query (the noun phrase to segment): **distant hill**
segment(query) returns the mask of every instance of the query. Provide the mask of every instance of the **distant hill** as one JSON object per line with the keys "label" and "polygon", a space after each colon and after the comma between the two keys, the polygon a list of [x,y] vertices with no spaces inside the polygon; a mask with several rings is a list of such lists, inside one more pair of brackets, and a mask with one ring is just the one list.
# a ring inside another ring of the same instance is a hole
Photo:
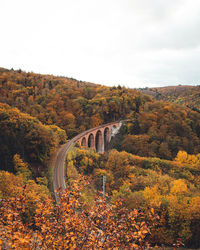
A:
{"label": "distant hill", "polygon": [[200,112],[200,86],[199,86],[179,85],[177,86],[171,86],[155,88],[149,88],[139,89],[142,93],[150,95],[157,100],[162,100],[168,102],[173,102],[182,105],[184,105],[196,111]]}

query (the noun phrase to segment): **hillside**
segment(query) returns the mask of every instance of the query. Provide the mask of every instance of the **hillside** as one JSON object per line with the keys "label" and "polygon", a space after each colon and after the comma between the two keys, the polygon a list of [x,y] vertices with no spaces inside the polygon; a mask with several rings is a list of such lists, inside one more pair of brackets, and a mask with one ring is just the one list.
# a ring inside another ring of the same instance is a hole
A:
{"label": "hillside", "polygon": [[34,167],[35,171],[37,168],[40,174],[46,164],[45,164],[50,157],[58,148],[59,144],[63,144],[66,140],[66,132],[55,125],[45,125],[41,123],[38,119],[33,117],[28,114],[20,112],[17,108],[14,108],[6,104],[0,103],[0,163],[1,161],[0,168],[5,170],[14,171],[14,165],[13,158],[15,154],[19,154],[22,157]]}
{"label": "hillside", "polygon": [[150,95],[157,100],[162,100],[167,102],[171,102],[186,106],[196,111],[200,112],[200,86],[178,85],[180,86],[172,86],[156,88],[151,88],[139,89],[142,93]]}
{"label": "hillside", "polygon": [[[91,249],[95,244],[98,249],[112,249],[116,246],[120,249],[142,249],[157,245],[174,246],[179,247],[184,242],[187,247],[200,247],[200,212],[200,113],[195,111],[198,106],[189,107],[189,101],[182,106],[177,103],[180,97],[186,102],[187,96],[196,98],[193,104],[198,105],[198,87],[182,86],[166,88],[148,89],[139,91],[122,87],[107,87],[64,77],[23,72],[0,68],[0,203],[0,247],[13,247],[17,249],[29,248],[52,249],[67,249],[74,248]],[[49,161],[60,145],[79,133],[90,128],[119,119],[129,119],[128,123],[121,127],[120,133],[111,142],[112,150],[104,154],[83,148],[78,145],[69,152],[66,159],[67,189],[62,194],[60,204],[56,205],[47,188],[48,184],[46,174]],[[102,199],[102,176],[107,176],[106,185],[106,200]],[[174,103],[168,102],[172,95]],[[162,92],[163,99],[159,98]]]}
{"label": "hillside", "polygon": [[[107,87],[64,77],[59,77],[48,75],[43,75],[32,73],[27,73],[20,70],[16,71],[3,69],[1,67],[0,74],[0,102],[8,104],[13,107],[17,107],[21,112],[25,112],[34,117],[44,124],[49,125],[56,125],[65,130],[66,134],[70,138],[79,133],[90,128],[115,120],[127,118],[133,120],[127,127],[123,129],[123,136],[115,147],[119,150],[126,150],[131,153],[137,154],[141,156],[148,156],[159,157],[165,159],[173,159],[180,149],[192,154],[197,154],[200,150],[200,114],[186,107],[182,107],[174,103],[172,104],[154,100],[149,96],[143,94],[138,91],[121,87]],[[179,86],[177,93],[185,93],[187,88],[194,89],[190,87],[183,87]],[[172,88],[170,93],[173,93]],[[198,89],[198,87],[193,88]]]}
{"label": "hillside", "polygon": [[120,197],[124,202],[124,206],[133,209],[138,209],[148,215],[149,208],[154,209],[160,218],[159,223],[154,225],[151,231],[151,236],[147,239],[154,244],[161,244],[172,246],[179,237],[189,247],[200,247],[199,235],[200,223],[200,215],[199,211],[200,201],[200,166],[200,154],[196,155],[189,155],[181,150],[173,161],[162,160],[158,158],[141,157],[125,152],[119,152],[115,150],[111,150],[106,154],[100,155],[94,152],[76,148],[67,155],[67,165],[68,183],[71,185],[78,178],[78,173],[85,174],[90,180],[90,185],[88,189],[82,189],[82,196],[84,201],[91,206],[94,196],[95,190],[102,191],[102,178],[106,175],[106,192],[110,195],[112,200],[117,201]]}
{"label": "hillside", "polygon": [[29,113],[31,115],[38,118],[42,122],[46,124],[55,124],[67,131],[67,135],[71,137],[84,130],[110,121],[124,118],[124,117],[133,115],[133,112],[138,111],[140,103],[151,99],[142,95],[142,99],[136,90],[128,90],[119,86],[118,88],[115,87],[111,88],[99,85],[83,82],[68,78],[45,75],[41,75],[32,73],[26,73],[20,70],[17,71],[1,69],[0,72],[0,102],[6,103],[10,105],[18,108],[23,112]]}
{"label": "hillside", "polygon": [[154,102],[149,102],[145,103],[143,109],[140,109],[140,112],[135,115],[132,122],[129,122],[126,126],[122,128],[120,133],[113,143],[114,147],[119,150],[124,150],[131,153],[142,156],[157,157],[170,160],[175,157],[179,150],[183,150],[191,154],[196,154],[200,152],[200,114],[188,108],[172,103],[172,104],[161,101],[156,101]]}

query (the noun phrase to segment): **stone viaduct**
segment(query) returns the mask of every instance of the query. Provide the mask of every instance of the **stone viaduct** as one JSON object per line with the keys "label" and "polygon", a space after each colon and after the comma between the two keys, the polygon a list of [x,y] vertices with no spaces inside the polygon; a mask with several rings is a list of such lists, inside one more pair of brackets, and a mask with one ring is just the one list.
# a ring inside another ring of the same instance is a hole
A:
{"label": "stone viaduct", "polygon": [[118,133],[120,128],[123,123],[125,123],[130,120],[120,120],[122,121],[117,121],[109,123],[90,129],[79,134],[73,138],[65,144],[60,147],[56,153],[53,180],[54,191],[57,204],[59,201],[59,197],[56,191],[60,188],[63,190],[66,188],[65,179],[65,168],[66,156],[69,151],[74,145],[75,143],[79,143],[81,146],[86,147],[93,149],[94,149],[98,152],[103,152],[107,150],[108,149],[108,145],[112,137],[113,137]]}
{"label": "stone viaduct", "polygon": [[108,147],[108,145],[112,137],[113,137],[118,133],[121,126],[124,121],[115,121],[117,122],[113,122],[96,127],[86,131],[82,133],[77,136],[76,141],[77,142],[83,147],[94,149],[98,152],[102,152],[107,151]]}

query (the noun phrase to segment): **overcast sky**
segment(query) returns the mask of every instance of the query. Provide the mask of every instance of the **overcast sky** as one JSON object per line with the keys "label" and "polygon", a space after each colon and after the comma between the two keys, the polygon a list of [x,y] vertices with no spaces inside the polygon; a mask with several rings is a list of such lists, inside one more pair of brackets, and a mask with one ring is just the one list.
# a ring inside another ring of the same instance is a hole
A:
{"label": "overcast sky", "polygon": [[19,69],[38,73],[60,75],[71,77],[81,80],[108,85],[123,85],[132,88],[184,84],[200,84],[200,0],[0,0],[0,19],[1,27],[0,50],[0,67]]}

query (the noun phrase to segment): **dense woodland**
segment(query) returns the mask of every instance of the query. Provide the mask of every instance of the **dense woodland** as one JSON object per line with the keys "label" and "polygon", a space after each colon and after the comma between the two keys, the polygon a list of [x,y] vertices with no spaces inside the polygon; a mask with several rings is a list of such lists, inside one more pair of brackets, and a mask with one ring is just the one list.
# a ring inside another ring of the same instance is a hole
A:
{"label": "dense woodland", "polygon": [[125,137],[121,146],[117,149],[123,149],[129,152],[143,156],[157,156],[166,159],[173,159],[179,150],[184,150],[191,154],[197,154],[200,150],[200,114],[188,108],[175,104],[166,103],[162,101],[155,101],[150,96],[144,95],[139,92],[119,86],[117,87],[107,87],[84,82],[77,81],[73,79],[30,73],[26,73],[19,70],[17,71],[1,69],[0,81],[0,102],[8,104],[13,107],[17,107],[21,112],[25,112],[36,118],[44,124],[49,125],[56,125],[65,130],[68,138],[69,138],[89,128],[97,126],[104,123],[120,119],[128,118],[133,121],[124,132]]}
{"label": "dense woodland", "polygon": [[[89,209],[82,200],[81,193],[85,188],[91,186],[88,179],[78,176],[76,181],[68,187],[60,200],[59,206],[55,205],[48,191],[45,178],[37,178],[36,182],[32,180],[27,180],[23,173],[27,172],[26,163],[22,162],[18,155],[15,155],[16,165],[20,170],[16,176],[10,173],[2,171],[0,173],[1,202],[0,211],[0,243],[1,249],[112,249],[114,248],[139,249],[150,246],[146,238],[159,219],[152,208],[145,214],[137,209],[127,209],[120,200],[108,203],[97,195],[94,204]],[[176,245],[180,245],[179,240]]]}
{"label": "dense woodland", "polygon": [[123,127],[119,136],[114,145],[118,150],[123,150],[141,156],[158,157],[164,159],[168,159],[172,160],[181,149],[191,154],[197,154],[200,150],[200,115],[196,112],[188,108],[183,108],[175,104],[165,103],[161,101],[155,101],[153,102],[146,102],[140,112],[134,115],[133,122],[128,123],[127,126]]}
{"label": "dense woodland", "polygon": [[[188,100],[185,87],[180,91],[163,92],[162,96],[176,96],[176,100],[183,100],[183,106],[179,105],[179,101],[170,102],[170,98],[155,100],[152,96],[124,87],[107,87],[77,80],[70,78],[36,74],[0,68],[0,213],[0,245],[16,249],[27,247],[34,249],[93,248],[104,249],[116,247],[141,249],[150,245],[180,246],[183,242],[187,247],[200,247],[200,144],[200,114],[198,110],[198,101],[191,103],[191,96],[198,96],[198,87],[191,88]],[[49,190],[51,186],[51,176],[47,175],[54,155],[59,146],[80,132],[104,123],[126,118],[130,121],[121,128],[120,134],[113,140],[111,145],[114,149],[105,154],[101,154],[78,147],[73,149],[67,156],[67,181],[69,185],[61,200],[62,206],[56,206]],[[101,197],[103,174],[107,176],[106,188],[107,197],[104,201]]]}
{"label": "dense woodland", "polygon": [[84,150],[80,148],[76,148],[69,153],[67,157],[67,172],[69,184],[73,183],[73,181],[77,179],[79,174],[81,173],[87,176],[91,179],[91,183],[90,188],[82,191],[82,198],[87,203],[93,204],[95,190],[102,191],[102,178],[104,174],[107,178],[106,189],[109,195],[109,199],[115,201],[119,199],[123,199],[125,208],[134,209],[139,209],[147,214],[152,207],[160,219],[151,229],[151,234],[148,239],[152,244],[162,244],[172,246],[179,237],[187,246],[194,247],[199,247],[200,219],[200,154],[196,155],[190,155],[183,151],[179,151],[174,161],[162,160],[158,158],[140,157],[123,151],[119,152],[113,149],[106,154],[98,154],[92,151]]}
{"label": "dense woodland", "polygon": [[82,82],[67,78],[44,75],[40,75],[32,73],[27,73],[20,71],[7,71],[2,69],[0,77],[0,101],[8,104],[12,106],[17,107],[20,111],[28,113],[32,116],[36,117],[42,122],[46,124],[55,124],[67,131],[67,135],[70,137],[89,128],[94,127],[100,124],[124,118],[128,116],[133,116],[134,112],[138,112],[143,102],[150,101],[150,98],[146,96],[141,97],[137,91],[133,90],[128,90],[119,86],[110,88],[85,82]]}
{"label": "dense woodland", "polygon": [[33,117],[28,114],[20,112],[17,108],[13,108],[6,104],[0,103],[0,147],[1,169],[8,170],[13,170],[13,157],[15,153],[19,154],[26,160],[33,165],[41,165],[45,166],[45,163],[55,151],[58,147],[58,145],[66,142],[66,132],[55,125],[45,125],[41,123],[38,119]]}

